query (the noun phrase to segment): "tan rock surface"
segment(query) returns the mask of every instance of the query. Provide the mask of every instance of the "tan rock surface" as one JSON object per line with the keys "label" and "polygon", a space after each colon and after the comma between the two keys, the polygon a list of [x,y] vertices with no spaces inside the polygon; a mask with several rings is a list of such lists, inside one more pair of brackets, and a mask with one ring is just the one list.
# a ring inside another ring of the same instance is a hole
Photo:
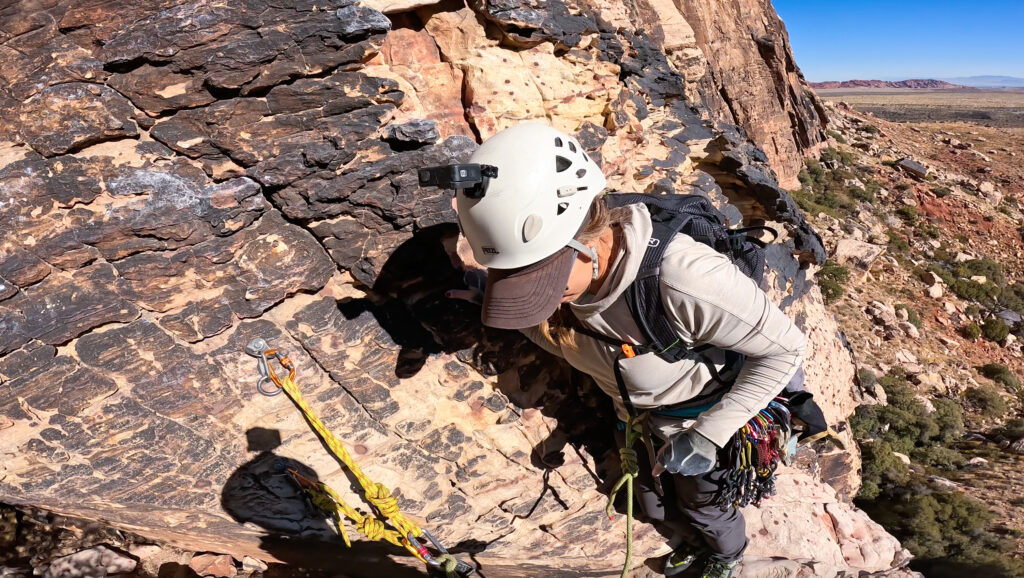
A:
{"label": "tan rock surface", "polygon": [[[449,254],[457,232],[448,194],[418,187],[414,168],[465,159],[481,138],[526,118],[544,118],[579,135],[617,188],[703,194],[719,205],[731,224],[767,218],[786,233],[769,255],[771,294],[809,333],[808,383],[835,424],[852,411],[852,362],[801,263],[824,261],[825,251],[791,198],[779,189],[763,156],[735,128],[708,124],[713,109],[690,110],[687,95],[707,87],[679,72],[700,69],[693,42],[706,50],[708,28],[674,16],[669,4],[652,4],[644,17],[659,21],[670,58],[646,38],[600,24],[584,7],[525,3],[517,9],[434,5],[390,20],[366,5],[285,3],[262,7],[194,1],[172,6],[97,10],[114,24],[102,24],[90,13],[55,1],[34,35],[2,37],[0,58],[48,62],[42,51],[63,47],[37,74],[11,76],[25,91],[0,90],[4,110],[35,111],[45,124],[0,112],[10,144],[0,150],[0,218],[14,226],[0,237],[0,427],[3,431],[0,499],[94,519],[193,550],[329,568],[342,563],[352,576],[415,573],[399,549],[357,541],[352,552],[317,542],[338,539],[281,469],[289,467],[332,486],[352,503],[363,503],[290,401],[256,394],[256,362],[241,351],[257,335],[291,354],[304,395],[372,477],[394,489],[399,505],[459,552],[471,552],[492,576],[614,572],[621,561],[624,520],[603,515],[605,493],[616,474],[608,399],[516,334],[483,330],[475,306],[443,298],[464,283]],[[802,498],[749,513],[759,524],[754,551],[783,557],[777,568],[842,572],[889,570],[896,559],[891,539],[856,516],[821,480],[829,481],[847,498],[857,485],[855,453],[803,451]],[[636,565],[666,552],[664,540],[647,524],[637,524]],[[762,123],[782,141],[791,137],[754,98],[745,109],[744,122]],[[722,76],[736,94],[766,96],[766,87],[739,73]],[[849,522],[850,532],[823,533],[825,511]],[[740,48],[706,65],[728,67]],[[779,145],[773,163],[798,148]],[[81,120],[75,131],[60,131],[68,118]],[[862,546],[873,554],[844,559]]]}

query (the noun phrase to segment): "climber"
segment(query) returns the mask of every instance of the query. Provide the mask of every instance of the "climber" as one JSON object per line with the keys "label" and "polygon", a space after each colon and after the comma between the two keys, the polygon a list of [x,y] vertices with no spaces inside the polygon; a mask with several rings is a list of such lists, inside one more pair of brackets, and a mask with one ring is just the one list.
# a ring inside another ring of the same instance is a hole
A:
{"label": "climber", "polygon": [[[700,562],[705,577],[724,578],[731,576],[747,545],[743,516],[735,506],[720,508],[714,497],[726,471],[718,456],[736,432],[777,395],[798,371],[805,347],[805,336],[727,256],[683,233],[672,236],[657,268],[639,271],[648,246],[658,244],[649,208],[642,201],[611,208],[603,195],[607,179],[575,138],[535,121],[508,128],[485,141],[465,165],[420,170],[421,183],[455,188],[459,223],[477,262],[488,270],[482,306],[482,322],[490,327],[520,330],[535,343],[591,376],[611,398],[620,419],[629,423],[641,411],[652,434],[664,443],[654,462],[640,467],[638,500],[648,517],[671,527],[682,541],[665,561],[665,575],[675,575]],[[626,301],[627,288],[639,277],[655,274],[665,316],[680,343],[703,352],[673,361],[643,347],[645,338]],[[727,369],[727,351],[745,358],[726,388],[718,374]],[[663,498],[655,491],[654,477],[665,470],[671,478]],[[692,418],[661,411],[682,405],[702,410]]]}

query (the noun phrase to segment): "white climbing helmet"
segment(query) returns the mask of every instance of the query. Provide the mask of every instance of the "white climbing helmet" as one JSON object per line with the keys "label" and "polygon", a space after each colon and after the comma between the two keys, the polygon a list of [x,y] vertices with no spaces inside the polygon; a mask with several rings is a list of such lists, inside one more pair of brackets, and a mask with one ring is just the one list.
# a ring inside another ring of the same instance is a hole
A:
{"label": "white climbing helmet", "polygon": [[499,176],[491,179],[483,198],[469,198],[460,190],[457,195],[457,209],[462,230],[473,250],[475,259],[484,266],[496,269],[515,269],[536,263],[554,254],[569,244],[586,219],[593,200],[605,188],[606,180],[597,164],[588,156],[576,138],[565,134],[542,122],[529,122],[508,128],[487,139],[467,162],[496,166]]}

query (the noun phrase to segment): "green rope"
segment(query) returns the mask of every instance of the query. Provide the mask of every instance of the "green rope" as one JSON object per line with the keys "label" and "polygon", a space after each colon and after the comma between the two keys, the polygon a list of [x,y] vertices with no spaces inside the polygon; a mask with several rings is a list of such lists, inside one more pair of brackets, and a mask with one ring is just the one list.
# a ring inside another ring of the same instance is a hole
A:
{"label": "green rope", "polygon": [[445,572],[445,575],[449,578],[457,578],[456,570],[459,560],[450,554],[442,554],[436,557],[437,561],[441,563],[441,570]]}
{"label": "green rope", "polygon": [[632,415],[626,422],[625,439],[624,447],[619,450],[622,470],[623,474],[611,491],[605,511],[609,518],[614,519],[611,512],[617,492],[625,485],[627,498],[626,539],[626,555],[623,569],[620,578],[626,578],[631,565],[632,553],[633,488],[633,481],[639,474],[638,456],[633,449],[636,440],[639,436],[634,427],[634,423],[643,419],[646,414],[634,418]]}

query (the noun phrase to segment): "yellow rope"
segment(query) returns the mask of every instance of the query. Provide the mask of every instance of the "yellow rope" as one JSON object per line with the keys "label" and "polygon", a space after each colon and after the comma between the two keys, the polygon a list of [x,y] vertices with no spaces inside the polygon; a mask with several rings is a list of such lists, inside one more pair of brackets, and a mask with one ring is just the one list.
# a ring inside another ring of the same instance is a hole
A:
{"label": "yellow rope", "polygon": [[[326,427],[306,402],[294,381],[294,367],[286,355],[278,358],[282,366],[289,370],[289,375],[280,378],[269,365],[269,376],[278,387],[282,388],[298,407],[306,419],[328,447],[332,453],[356,478],[363,489],[365,498],[394,529],[385,528],[384,522],[370,516],[364,516],[343,502],[337,494],[324,484],[305,480],[317,506],[328,512],[339,511],[351,520],[357,530],[372,540],[384,539],[393,544],[404,547],[417,558],[426,563],[423,556],[407,538],[409,534],[418,539],[423,535],[422,530],[400,512],[397,501],[386,487],[369,479],[355,462],[345,447]],[[347,547],[352,545],[339,520],[338,525]],[[265,355],[269,357],[275,354],[274,350],[266,350]]]}

